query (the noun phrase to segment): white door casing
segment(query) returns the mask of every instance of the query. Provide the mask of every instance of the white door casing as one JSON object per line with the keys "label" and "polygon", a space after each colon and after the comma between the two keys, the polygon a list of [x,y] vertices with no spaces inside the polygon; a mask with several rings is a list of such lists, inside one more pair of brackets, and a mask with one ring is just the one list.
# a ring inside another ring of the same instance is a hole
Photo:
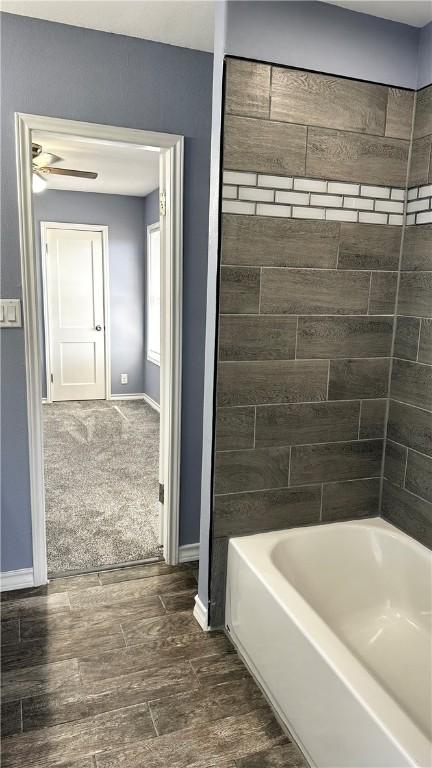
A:
{"label": "white door casing", "polygon": [[[164,557],[172,566],[178,562],[181,436],[182,326],[183,183],[183,164],[184,140],[182,136],[43,116],[15,113],[18,204],[25,350],[31,515],[32,519],[33,579],[35,587],[47,582],[46,535],[44,493],[41,364],[39,329],[40,319],[36,254],[34,244],[33,196],[31,179],[32,165],[32,131],[51,132],[56,135],[79,137],[91,142],[105,142],[123,145],[159,149],[161,158],[160,189],[166,200],[165,212],[161,219],[161,246],[163,254],[161,279],[165,300],[161,329],[161,366],[164,370],[161,385],[161,481],[164,485],[163,526]],[[109,318],[105,321],[107,337],[109,331]],[[109,349],[109,341],[106,337],[106,347]],[[107,375],[108,388],[111,378]],[[105,283],[105,295],[109,295]]]}
{"label": "white door casing", "polygon": [[103,261],[103,239],[101,231],[74,228],[46,227],[45,251],[46,325],[47,330],[46,341],[50,348],[46,359],[50,361],[50,370],[46,372],[51,384],[50,390],[51,399],[55,401],[74,400],[104,399],[106,395],[105,368],[104,266]]}

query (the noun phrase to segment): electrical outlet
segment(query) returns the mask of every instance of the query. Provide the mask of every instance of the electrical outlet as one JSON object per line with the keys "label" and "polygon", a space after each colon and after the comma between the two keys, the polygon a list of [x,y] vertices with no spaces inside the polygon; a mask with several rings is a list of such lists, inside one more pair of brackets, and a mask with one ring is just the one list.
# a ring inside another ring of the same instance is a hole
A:
{"label": "electrical outlet", "polygon": [[123,372],[120,376],[121,384],[128,384],[128,374],[124,373]]}

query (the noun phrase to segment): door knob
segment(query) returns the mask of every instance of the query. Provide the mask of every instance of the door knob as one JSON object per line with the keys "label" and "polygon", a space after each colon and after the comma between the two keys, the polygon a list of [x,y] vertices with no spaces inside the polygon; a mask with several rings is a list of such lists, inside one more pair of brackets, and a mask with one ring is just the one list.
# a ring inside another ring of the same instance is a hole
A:
{"label": "door knob", "polygon": [[101,331],[102,329],[101,325],[96,325],[95,328],[96,331]]}

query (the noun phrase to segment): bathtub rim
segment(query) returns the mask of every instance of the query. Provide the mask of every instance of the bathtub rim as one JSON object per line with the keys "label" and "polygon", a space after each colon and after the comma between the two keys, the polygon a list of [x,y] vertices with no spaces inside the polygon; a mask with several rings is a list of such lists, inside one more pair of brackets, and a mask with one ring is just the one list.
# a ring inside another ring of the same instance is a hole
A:
{"label": "bathtub rim", "polygon": [[[405,756],[409,764],[428,768],[431,763],[432,743],[428,737],[362,662],[343,642],[336,633],[278,569],[271,557],[271,546],[283,537],[289,538],[308,533],[312,528],[317,531],[334,527],[364,528],[383,531],[401,540],[411,548],[431,558],[430,550],[381,517],[347,521],[340,521],[286,529],[230,538],[228,545],[228,569],[230,552],[234,549],[281,608],[313,647],[392,742]],[[225,623],[228,634],[247,662],[279,716],[283,719],[282,709],[267,686],[242,643],[236,637],[235,630]],[[226,597],[228,602],[230,582],[227,578]],[[286,728],[290,731],[290,724],[286,721]]]}

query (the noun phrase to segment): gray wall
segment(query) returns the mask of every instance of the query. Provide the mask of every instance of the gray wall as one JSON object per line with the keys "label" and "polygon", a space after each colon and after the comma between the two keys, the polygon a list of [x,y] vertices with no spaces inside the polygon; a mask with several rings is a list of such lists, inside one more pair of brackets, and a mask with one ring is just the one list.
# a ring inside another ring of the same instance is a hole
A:
{"label": "gray wall", "polygon": [[418,61],[418,69],[417,88],[420,89],[431,84],[432,82],[432,21],[420,30],[419,50]]}
{"label": "gray wall", "polygon": [[[391,195],[389,187],[405,189],[414,99],[413,92],[228,58],[226,68],[223,168],[231,173],[228,195],[223,190],[220,281],[214,498],[210,604],[212,627],[223,623],[227,543],[229,537],[303,525],[378,515],[393,325],[402,227],[379,210],[403,209],[403,203],[381,200]],[[317,195],[300,192],[305,177],[320,188]],[[294,175],[294,192],[278,191],[291,186]],[[357,184],[355,192],[339,184]],[[327,191],[327,181],[338,186]]]}
{"label": "gray wall", "polygon": [[[145,239],[146,235],[145,222],[146,198],[76,192],[47,190],[34,196],[35,241],[40,264],[40,221],[108,225],[109,255],[111,362],[111,388],[113,394],[133,394],[145,392],[144,360],[145,356]],[[120,385],[120,373],[127,373],[129,378],[128,385]],[[43,394],[46,395],[45,361],[43,357]],[[40,317],[42,322],[42,304],[40,305]]]}
{"label": "gray wall", "polygon": [[299,2],[295,1],[283,2],[246,0],[239,2],[229,0],[227,11],[227,32],[225,53],[242,57],[368,80],[375,82],[413,88],[417,88],[417,66],[420,29],[320,2]]}
{"label": "gray wall", "polygon": [[[160,367],[148,360],[146,354],[144,356],[144,387],[143,391],[159,404],[160,402]],[[146,227],[159,221],[159,190],[156,190],[144,199],[144,213],[143,222],[145,229],[145,254],[147,257],[147,246]],[[147,258],[145,258],[145,282],[147,286]],[[143,321],[146,322],[146,316]]]}
{"label": "gray wall", "polygon": [[[185,135],[183,350],[182,440],[180,543],[192,543],[199,539],[200,474],[202,439],[202,417],[207,259],[212,67],[213,57],[208,54],[146,41],[6,14],[1,15],[2,132],[2,201],[2,296],[18,298],[21,294],[15,157],[14,116],[15,111],[180,134]],[[24,366],[24,335],[22,330],[2,332],[2,545],[2,570],[25,568],[32,564],[25,373]]]}
{"label": "gray wall", "polygon": [[[420,223],[425,214],[417,212],[415,222],[405,228],[397,309],[397,318],[390,391],[390,402],[385,456],[382,510],[385,517],[427,546],[432,547],[432,223]],[[411,205],[426,208],[429,201],[419,205],[419,200],[429,191],[420,187],[432,183],[430,160],[432,140],[432,85],[418,92],[417,97],[409,186],[417,198]]]}

